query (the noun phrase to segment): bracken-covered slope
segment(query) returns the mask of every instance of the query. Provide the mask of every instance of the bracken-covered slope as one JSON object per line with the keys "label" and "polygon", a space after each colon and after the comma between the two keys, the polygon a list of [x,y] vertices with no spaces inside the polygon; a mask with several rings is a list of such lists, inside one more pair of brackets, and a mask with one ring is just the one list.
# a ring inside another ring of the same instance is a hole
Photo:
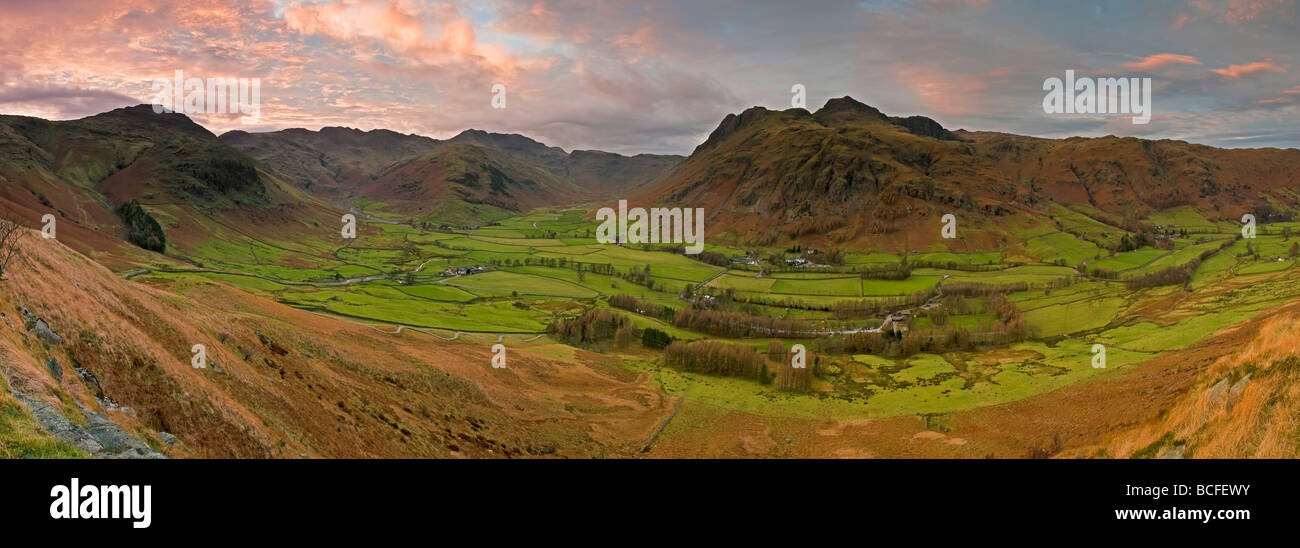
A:
{"label": "bracken-covered slope", "polygon": [[1239,331],[1237,344],[1230,351],[1199,372],[1189,389],[1161,415],[1139,426],[1108,435],[1102,443],[1079,450],[1117,458],[1300,458],[1300,384],[1300,313],[1294,305]]}
{"label": "bracken-covered slope", "polygon": [[48,121],[29,117],[0,116],[0,206],[28,226],[36,226],[44,214],[56,215],[58,236],[74,248],[114,267],[166,259],[144,252],[138,245],[156,251],[172,248],[175,243],[200,239],[191,220],[201,216],[221,218],[233,223],[259,218],[322,217],[313,204],[288,190],[261,169],[254,160],[227,145],[182,114],[156,113],[147,104],[71,121]]}
{"label": "bracken-covered slope", "polygon": [[[297,310],[212,281],[165,289],[123,279],[59,242],[43,239],[29,230],[21,243],[24,260],[13,262],[0,283],[0,412],[0,456],[71,456],[88,454],[37,429],[31,411],[15,406],[22,398],[63,424],[85,424],[90,413],[111,419],[123,431],[170,456],[229,457],[402,457],[629,456],[637,453],[671,407],[660,389],[599,356],[551,344],[511,344],[509,368],[491,368],[490,343],[447,342],[412,330],[393,335],[368,326]],[[51,343],[23,323],[21,309],[39,317],[60,339]],[[191,365],[193,344],[204,344],[210,366],[198,370]],[[44,364],[51,358],[58,360],[58,374]]]}
{"label": "bracken-covered slope", "polygon": [[[814,114],[800,108],[774,112],[757,106],[727,118],[691,156],[639,195],[639,202],[706,208],[709,234],[729,233],[746,242],[766,245],[803,237],[853,247],[878,247],[886,235],[906,233],[915,248],[938,236],[938,230],[913,230],[922,226],[936,226],[940,215],[952,212],[975,226],[990,226],[1007,234],[1010,219],[1028,217],[1045,221],[1054,202],[1102,212],[1116,224],[1142,219],[1153,211],[1188,205],[1210,220],[1232,219],[1250,211],[1263,221],[1289,217],[1300,202],[1300,149],[1226,150],[1174,141],[1149,141],[1131,138],[1074,138],[1059,140],[947,130],[925,117],[893,118],[849,97],[832,100]],[[1003,240],[987,237],[981,247],[998,248]]]}
{"label": "bracken-covered slope", "polygon": [[344,195],[350,189],[367,182],[393,165],[429,150],[438,142],[433,139],[415,135],[406,135],[386,130],[363,131],[351,128],[325,127],[318,131],[292,129],[263,133],[250,133],[236,130],[222,134],[220,139],[227,144],[248,154],[279,174],[286,180],[304,189],[330,196]]}

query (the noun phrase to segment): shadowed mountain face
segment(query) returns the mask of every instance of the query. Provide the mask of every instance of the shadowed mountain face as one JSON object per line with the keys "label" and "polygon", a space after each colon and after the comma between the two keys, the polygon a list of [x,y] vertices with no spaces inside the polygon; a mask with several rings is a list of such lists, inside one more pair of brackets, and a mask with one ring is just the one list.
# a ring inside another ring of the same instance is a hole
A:
{"label": "shadowed mountain face", "polygon": [[[145,104],[78,120],[57,122],[17,116],[0,116],[0,176],[5,182],[0,197],[19,206],[33,222],[49,210],[72,222],[64,236],[81,252],[111,248],[116,256],[137,253],[120,247],[123,238],[148,249],[165,249],[165,242],[200,243],[210,237],[201,226],[181,221],[199,213],[259,230],[276,223],[275,231],[314,230],[322,223],[333,224],[347,202],[412,219],[475,224],[533,208],[631,197],[634,201],[705,208],[710,234],[729,233],[741,241],[761,245],[798,240],[850,248],[925,247],[935,230],[911,230],[950,212],[987,232],[965,240],[970,249],[999,249],[1012,239],[1016,223],[1052,223],[1053,204],[1069,206],[1111,226],[1129,226],[1155,211],[1186,206],[1210,221],[1238,219],[1248,212],[1264,223],[1289,218],[1300,200],[1300,150],[1220,149],[1181,142],[1115,138],[1046,139],[985,132],[951,131],[925,116],[892,117],[849,97],[830,100],[814,114],[802,109],[774,111],[758,107],[727,116],[689,158],[655,155],[626,156],[596,151],[565,151],[522,136],[468,130],[446,141],[377,130],[328,127],[318,131],[292,129],[269,133],[230,132],[218,138],[181,114],[156,114]],[[881,236],[905,231],[912,240],[902,243]]]}
{"label": "shadowed mountain face", "polygon": [[116,258],[148,256],[125,244],[119,237],[146,249],[162,250],[166,228],[151,216],[160,207],[182,211],[239,216],[296,207],[296,200],[282,192],[276,183],[261,174],[255,160],[228,146],[183,114],[155,113],[150,105],[139,105],[72,121],[51,121],[19,116],[0,116],[0,200],[22,220],[33,225],[47,212],[57,216],[59,237],[81,252],[109,255]]}
{"label": "shadowed mountain face", "polygon": [[[152,105],[139,105],[73,121],[51,121],[21,116],[0,116],[0,190],[0,198],[30,226],[52,211],[60,220],[60,236],[83,253],[103,252],[127,264],[143,262],[149,255],[139,248],[165,252],[169,243],[181,245],[172,254],[186,255],[211,237],[212,224],[283,235],[317,231],[320,224],[335,224],[347,199],[362,198],[379,210],[408,217],[475,223],[539,206],[573,203],[622,192],[657,178],[682,158],[647,154],[631,157],[595,151],[566,152],[523,137],[470,130],[446,141],[382,130],[366,131],[331,126],[318,131],[296,129],[258,134],[235,131],[218,138],[182,114],[153,112]],[[192,222],[206,216],[210,224]]]}
{"label": "shadowed mountain face", "polygon": [[759,245],[812,234],[837,243],[866,246],[872,236],[895,233],[947,213],[993,220],[1020,212],[1033,216],[1045,216],[1052,202],[1098,209],[1120,222],[1171,207],[1191,206],[1210,220],[1230,219],[1251,211],[1260,219],[1281,218],[1300,201],[1292,187],[1300,183],[1300,149],[1226,150],[1174,141],[1148,141],[1131,138],[1074,138],[1059,140],[948,130],[926,117],[893,118],[849,97],[832,100],[814,114],[798,108],[778,112],[758,107],[728,116],[693,154],[641,194],[639,201],[706,208],[710,233],[728,232]]}
{"label": "shadowed mountain face", "polygon": [[350,128],[326,127],[318,131],[291,129],[269,133],[252,134],[241,131],[231,131],[220,136],[223,142],[256,158],[264,165],[280,174],[286,181],[312,192],[333,193],[371,181],[378,174],[398,163],[429,150],[438,142],[427,137],[401,134],[386,130],[376,130],[365,132]]}
{"label": "shadowed mountain face", "polygon": [[5,162],[0,168],[13,175],[12,180],[32,182],[31,177],[53,176],[81,189],[99,191],[115,206],[148,195],[212,207],[267,206],[271,196],[252,159],[222,143],[212,134],[183,115],[171,113],[156,114],[147,104],[115,110],[79,120],[54,122],[24,117],[0,116],[7,139],[2,142],[8,160],[26,158],[30,161]]}
{"label": "shadowed mountain face", "polygon": [[359,197],[380,203],[392,211],[406,215],[449,214],[482,205],[492,210],[522,211],[530,207],[570,203],[596,197],[613,196],[656,179],[682,159],[677,156],[655,155],[626,156],[598,151],[567,152],[520,135],[469,130],[443,141],[382,130],[367,131],[328,127],[316,132],[300,129],[254,134],[238,131],[223,134],[221,140],[261,161],[265,166],[301,188],[332,199]]}

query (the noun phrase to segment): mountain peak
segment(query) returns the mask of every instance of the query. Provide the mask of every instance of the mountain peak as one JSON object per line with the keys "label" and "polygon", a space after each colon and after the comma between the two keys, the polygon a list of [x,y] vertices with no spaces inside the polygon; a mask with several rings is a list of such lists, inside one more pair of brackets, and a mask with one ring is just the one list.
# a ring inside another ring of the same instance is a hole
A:
{"label": "mountain peak", "polygon": [[858,121],[863,120],[888,122],[888,118],[876,108],[856,100],[848,95],[843,97],[830,99],[813,116],[817,121],[825,125],[838,125],[848,121]]}
{"label": "mountain peak", "polygon": [[840,112],[845,111],[869,113],[881,117],[885,116],[877,109],[846,95],[842,97],[829,99],[822,108],[817,111],[819,113]]}
{"label": "mountain peak", "polygon": [[496,133],[471,128],[463,131],[448,141],[454,143],[462,142],[496,147],[503,150],[536,154],[551,154],[568,155],[565,151],[558,147],[552,147],[526,136],[518,134]]}
{"label": "mountain peak", "polygon": [[824,106],[813,115],[816,120],[824,125],[835,126],[849,122],[876,121],[888,123],[901,127],[912,134],[941,140],[964,141],[961,137],[945,128],[935,120],[924,116],[917,115],[905,117],[888,116],[871,106],[858,101],[849,96],[828,100]]}
{"label": "mountain peak", "polygon": [[711,148],[739,131],[773,115],[780,114],[781,111],[774,111],[758,105],[745,110],[738,115],[733,113],[727,114],[706,140],[705,142],[698,146],[692,154]]}
{"label": "mountain peak", "polygon": [[165,109],[160,112],[155,112],[153,104],[140,104],[133,106],[123,107],[84,118],[81,120],[119,120],[134,126],[141,123],[154,125],[198,136],[213,137],[216,136],[184,114]]}

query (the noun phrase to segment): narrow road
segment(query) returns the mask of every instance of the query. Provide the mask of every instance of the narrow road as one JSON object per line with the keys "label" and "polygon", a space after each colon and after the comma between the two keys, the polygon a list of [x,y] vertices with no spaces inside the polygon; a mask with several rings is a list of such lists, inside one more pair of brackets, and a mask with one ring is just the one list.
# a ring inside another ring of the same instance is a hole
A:
{"label": "narrow road", "polygon": [[427,259],[414,269],[414,272],[418,272],[422,270],[428,262],[432,261],[434,259],[438,257],[432,257],[428,259]]}
{"label": "narrow road", "polygon": [[726,274],[729,270],[724,269],[711,277],[700,283],[695,286],[692,291],[698,291],[702,287],[721,276]]}

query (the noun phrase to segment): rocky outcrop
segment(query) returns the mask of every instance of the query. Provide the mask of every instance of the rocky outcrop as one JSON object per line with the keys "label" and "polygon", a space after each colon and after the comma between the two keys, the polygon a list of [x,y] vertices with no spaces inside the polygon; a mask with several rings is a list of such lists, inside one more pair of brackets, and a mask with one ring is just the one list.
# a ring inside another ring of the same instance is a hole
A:
{"label": "rocky outcrop", "polygon": [[961,137],[946,129],[936,121],[927,117],[921,116],[911,116],[906,118],[894,117],[890,118],[891,123],[902,127],[911,133],[918,135],[942,140],[957,141],[965,141]]}
{"label": "rocky outcrop", "polygon": [[82,380],[86,386],[96,398],[101,398],[104,396],[102,387],[99,382],[97,377],[91,372],[84,368],[75,368],[74,371]]}
{"label": "rocky outcrop", "polygon": [[25,308],[21,308],[20,311],[22,315],[25,328],[37,336],[43,342],[53,345],[62,344],[62,337],[52,330],[48,323],[43,319],[33,314]]}
{"label": "rocky outcrop", "polygon": [[98,413],[78,407],[86,420],[86,426],[82,426],[67,418],[56,406],[15,390],[13,395],[29,409],[44,429],[57,439],[74,446],[97,458],[136,458],[159,459],[168,457],[148,447],[145,443],[123,430],[108,418]]}
{"label": "rocky outcrop", "polygon": [[49,357],[45,362],[46,369],[57,382],[62,382],[62,368],[58,361],[55,357]]}

